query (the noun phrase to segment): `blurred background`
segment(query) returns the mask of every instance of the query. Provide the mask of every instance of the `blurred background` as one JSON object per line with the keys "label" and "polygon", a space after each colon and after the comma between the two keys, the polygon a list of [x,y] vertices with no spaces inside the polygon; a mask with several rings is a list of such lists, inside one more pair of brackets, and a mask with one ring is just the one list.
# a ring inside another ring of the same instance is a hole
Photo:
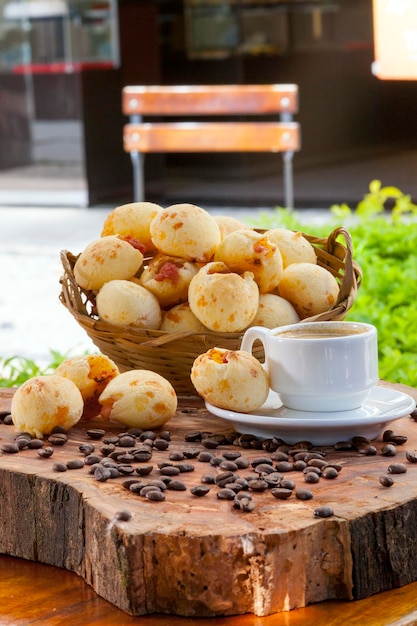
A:
{"label": "blurred background", "polygon": [[[295,208],[326,207],[335,202],[357,203],[367,191],[370,180],[377,178],[417,197],[416,84],[413,76],[385,76],[377,59],[381,16],[383,12],[391,29],[388,46],[399,48],[394,29],[397,18],[406,23],[412,75],[416,62],[417,11],[408,0],[203,0],[0,0],[0,205],[98,207],[132,201],[132,175],[129,157],[123,150],[122,135],[121,88],[129,84],[295,83],[299,86],[302,150],[294,156]],[[280,157],[273,155],[152,155],[146,156],[146,199],[166,204],[187,201],[233,206],[276,206],[283,202]]]}

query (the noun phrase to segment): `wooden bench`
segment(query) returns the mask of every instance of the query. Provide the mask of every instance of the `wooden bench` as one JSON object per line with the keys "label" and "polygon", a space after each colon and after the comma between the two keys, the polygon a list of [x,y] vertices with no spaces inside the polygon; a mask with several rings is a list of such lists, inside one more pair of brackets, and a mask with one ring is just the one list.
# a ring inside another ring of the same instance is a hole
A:
{"label": "wooden bench", "polygon": [[298,110],[298,86],[293,84],[271,84],[267,85],[133,86],[126,86],[122,93],[122,111],[130,120],[124,127],[124,149],[131,157],[133,169],[134,201],[144,200],[144,153],[225,152],[260,152],[283,153],[283,177],[284,203],[286,207],[293,208],[293,175],[292,164],[294,152],[300,150],[300,126],[292,118]]}

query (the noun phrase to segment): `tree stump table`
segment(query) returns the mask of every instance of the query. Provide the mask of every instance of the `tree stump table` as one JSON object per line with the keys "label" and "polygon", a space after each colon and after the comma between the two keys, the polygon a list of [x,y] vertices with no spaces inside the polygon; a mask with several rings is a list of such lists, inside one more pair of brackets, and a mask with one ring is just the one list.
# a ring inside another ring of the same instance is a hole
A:
{"label": "tree stump table", "polygon": [[[101,482],[94,477],[88,465],[62,472],[53,471],[54,464],[86,459],[79,446],[90,441],[100,456],[104,442],[90,439],[86,430],[94,428],[105,429],[107,438],[122,432],[120,425],[100,420],[81,422],[69,432],[67,444],[55,447],[51,458],[42,458],[36,449],[25,448],[16,453],[0,452],[0,552],[68,569],[82,577],[97,593],[130,615],[161,613],[201,617],[252,613],[261,617],[329,599],[358,599],[417,580],[417,465],[406,460],[406,451],[417,451],[417,422],[408,416],[394,422],[395,432],[408,437],[405,444],[396,446],[395,459],[382,455],[382,439],[372,442],[378,452],[371,457],[356,450],[338,451],[331,447],[325,449],[327,463],[343,467],[334,480],[321,478],[316,484],[307,485],[302,471],[287,472],[297,486],[287,500],[276,499],[269,489],[252,493],[253,511],[244,511],[218,496],[219,486],[213,484],[205,497],[195,497],[190,489],[203,483],[205,474],[218,475],[223,469],[196,456],[204,451],[220,457],[227,451],[239,451],[250,466],[234,472],[243,478],[253,472],[253,459],[270,456],[269,451],[226,444],[210,450],[197,441],[189,441],[191,433],[230,433],[230,425],[208,413],[199,399],[181,399],[176,416],[165,426],[171,434],[168,450],[152,449],[152,458],[145,464],[153,466],[149,476],[139,476],[136,469],[145,463],[132,462],[136,480],[160,480],[163,464],[192,466],[192,471],[181,471],[179,477],[186,490],[165,489],[163,501],[151,501],[126,489],[127,474]],[[407,472],[393,475],[394,484],[388,489],[378,481],[392,462],[405,464]],[[12,425],[0,424],[0,446],[14,441],[17,433]],[[13,390],[1,390],[0,411],[9,411]],[[298,499],[294,492],[308,487],[314,497],[309,500]],[[314,512],[323,505],[333,510],[331,517],[317,517]],[[401,385],[389,385],[417,398],[417,391]],[[186,457],[181,461],[169,460],[173,452]]]}

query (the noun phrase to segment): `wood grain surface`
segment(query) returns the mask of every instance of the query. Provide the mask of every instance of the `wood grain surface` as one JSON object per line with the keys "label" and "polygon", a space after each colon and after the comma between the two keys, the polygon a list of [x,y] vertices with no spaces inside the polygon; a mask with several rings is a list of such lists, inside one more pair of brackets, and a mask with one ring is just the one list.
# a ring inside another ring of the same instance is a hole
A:
{"label": "wood grain surface", "polygon": [[[378,479],[393,461],[380,453],[381,441],[374,442],[379,452],[375,456],[327,450],[326,461],[335,461],[344,466],[336,480],[322,480],[309,487],[314,495],[313,500],[301,501],[292,496],[287,501],[278,501],[268,492],[254,494],[255,510],[249,513],[238,512],[229,501],[218,500],[216,487],[201,499],[191,496],[190,487],[200,483],[202,474],[213,471],[213,466],[193,460],[195,471],[180,475],[188,490],[179,492],[167,490],[165,502],[150,502],[127,491],[119,478],[100,483],[93,478],[86,467],[61,473],[53,472],[53,463],[82,457],[78,446],[87,440],[85,424],[71,430],[68,444],[55,448],[51,459],[41,459],[35,450],[23,450],[16,454],[0,454],[1,535],[0,552],[74,571],[100,595],[128,614],[166,613],[196,617],[233,615],[247,613],[266,616],[330,599],[346,600],[364,598],[381,591],[402,587],[417,579],[414,554],[417,541],[417,465],[405,462],[405,450],[417,450],[417,423],[407,417],[395,422],[395,431],[408,436],[408,442],[399,448],[394,462],[407,463],[407,473],[395,476],[393,488],[382,488]],[[172,435],[169,451],[152,452],[153,475],[158,476],[158,463],[167,461],[169,452],[189,450],[199,444],[185,442],[185,435],[191,431],[227,432],[229,428],[223,421],[209,415],[198,401],[181,402],[177,416],[168,424]],[[1,443],[13,440],[16,434],[12,426],[0,425]],[[314,511],[320,505],[331,506],[335,514],[327,519],[316,518]],[[0,410],[9,406],[11,393],[6,391],[1,395]],[[131,518],[128,522],[115,521],[119,511],[129,511]],[[263,453],[258,450],[242,450],[242,455],[251,459]],[[302,473],[290,472],[298,486],[305,487]],[[120,427],[105,423],[106,433],[119,433]],[[395,386],[416,398],[417,392],[407,387]],[[214,452],[219,456],[226,448],[222,446]],[[103,428],[103,421],[93,423]]]}

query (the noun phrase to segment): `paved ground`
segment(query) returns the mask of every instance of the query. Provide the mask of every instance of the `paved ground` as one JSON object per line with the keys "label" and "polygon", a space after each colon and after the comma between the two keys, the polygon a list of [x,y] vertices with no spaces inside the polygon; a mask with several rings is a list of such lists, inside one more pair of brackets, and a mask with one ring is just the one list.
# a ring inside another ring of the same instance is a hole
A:
{"label": "paved ground", "polygon": [[[104,219],[112,207],[97,209],[67,208],[34,208],[0,207],[0,357],[21,356],[28,357],[40,363],[48,362],[51,348],[62,353],[79,354],[87,350],[95,350],[95,346],[59,300],[60,287],[59,280],[61,274],[60,251],[66,249],[77,254],[91,241],[99,237]],[[232,214],[249,223],[262,213],[271,211],[270,208],[251,209],[215,208],[204,207],[213,213]],[[327,210],[303,210],[303,219],[322,220],[327,214]]]}

